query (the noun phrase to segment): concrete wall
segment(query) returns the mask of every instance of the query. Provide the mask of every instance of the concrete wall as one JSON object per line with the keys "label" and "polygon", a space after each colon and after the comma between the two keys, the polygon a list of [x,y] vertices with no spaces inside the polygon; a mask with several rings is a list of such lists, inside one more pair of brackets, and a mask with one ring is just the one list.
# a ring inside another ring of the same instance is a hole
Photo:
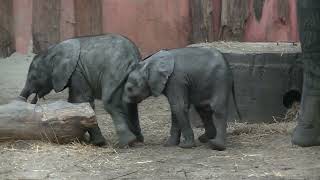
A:
{"label": "concrete wall", "polygon": [[[147,55],[156,51],[162,48],[170,48],[183,47],[196,41],[192,35],[193,19],[189,0],[140,0],[136,1],[130,0],[94,0],[98,5],[96,11],[90,9],[85,9],[87,5],[83,7],[79,8],[79,4],[84,3],[91,3],[91,1],[85,0],[57,0],[60,4],[60,21],[55,27],[59,28],[59,36],[61,40],[80,35],[86,33],[79,33],[79,29],[84,27],[90,30],[91,26],[90,19],[82,21],[81,16],[77,15],[83,12],[89,13],[91,18],[96,17],[101,20],[101,29],[93,32],[111,32],[123,34],[133,40],[139,47],[143,55]],[[206,12],[212,15],[212,19],[207,20],[212,26],[209,33],[214,34],[215,40],[260,41],[298,41],[295,0],[221,0],[212,0],[212,7]],[[26,53],[30,47],[33,33],[32,26],[34,18],[33,4],[36,0],[13,0],[14,31],[16,51],[22,53]],[[257,18],[256,13],[260,11],[261,18]],[[238,21],[233,21],[238,19],[239,13],[243,18]],[[257,12],[256,4],[261,5]],[[226,4],[232,8],[223,8]],[[245,7],[241,11],[237,6]],[[236,35],[237,31],[241,31],[241,35]]]}

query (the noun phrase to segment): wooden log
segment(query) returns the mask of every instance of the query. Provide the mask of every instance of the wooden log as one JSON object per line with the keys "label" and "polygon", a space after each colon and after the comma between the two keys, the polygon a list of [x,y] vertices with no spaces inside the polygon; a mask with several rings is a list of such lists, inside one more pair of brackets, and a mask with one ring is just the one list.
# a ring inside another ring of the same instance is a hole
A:
{"label": "wooden log", "polygon": [[17,140],[42,140],[61,144],[79,140],[79,141],[83,140],[87,128],[98,126],[97,125],[95,114],[89,103],[73,104],[63,101],[59,101],[44,105],[35,105],[19,101],[14,101],[8,104],[0,106],[0,141]]}

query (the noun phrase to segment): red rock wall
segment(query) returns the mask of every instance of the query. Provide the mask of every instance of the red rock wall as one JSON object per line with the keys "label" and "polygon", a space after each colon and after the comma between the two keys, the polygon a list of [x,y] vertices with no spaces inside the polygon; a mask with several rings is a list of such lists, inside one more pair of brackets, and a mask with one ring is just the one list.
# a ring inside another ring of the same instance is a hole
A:
{"label": "red rock wall", "polygon": [[32,4],[33,0],[13,0],[13,8],[14,24],[15,44],[15,48],[17,52],[23,53],[27,53],[30,47],[32,39]]}
{"label": "red rock wall", "polygon": [[61,3],[60,22],[60,39],[67,39],[75,36],[75,26],[76,22],[75,17],[75,5],[73,0],[62,0]]}
{"label": "red rock wall", "polygon": [[127,0],[103,0],[103,31],[124,34],[137,43],[143,55],[151,53],[162,48],[172,48],[185,46],[189,43],[188,39],[190,31],[190,26],[189,7],[188,0],[181,0],[177,1],[167,0],[141,0],[137,1]]}
{"label": "red rock wall", "polygon": [[[296,7],[295,0],[268,0],[264,2],[260,21],[251,13],[248,18],[245,28],[245,31],[243,39],[245,41],[262,41],[260,42],[267,41],[298,41],[298,35],[296,13]],[[254,1],[250,0],[250,4],[249,9],[250,12],[254,12],[254,4],[253,6]]]}
{"label": "red rock wall", "polygon": [[60,4],[62,0],[54,0],[56,1],[48,0],[33,0],[32,7],[32,34],[33,48],[33,52],[38,54],[41,50],[47,49],[50,45],[57,43],[60,41],[60,15],[61,9],[60,11],[61,4]]}
{"label": "red rock wall", "polygon": [[298,41],[297,23],[296,14],[296,0],[213,0],[213,7],[218,9],[212,13],[220,12],[220,18],[213,20],[213,25],[216,30],[212,32],[216,38],[216,40],[230,40],[256,42],[267,42],[282,41],[287,42]]}
{"label": "red rock wall", "polygon": [[[170,48],[183,47],[194,42],[222,40],[253,41],[298,41],[295,0],[205,0],[203,4],[196,2],[199,0],[140,0],[136,1],[130,0],[61,0],[55,1],[59,7],[59,12],[55,11],[49,11],[42,18],[34,15],[42,13],[37,10],[36,13],[33,4],[42,2],[38,0],[13,0],[14,31],[15,49],[19,52],[26,53],[35,33],[38,33],[47,27],[56,28],[54,38],[40,37],[49,44],[56,42],[56,39],[62,40],[79,35],[96,34],[111,32],[122,34],[133,40],[139,47],[143,55],[147,55],[156,51],[162,48]],[[205,37],[199,37],[197,32],[206,31]],[[54,16],[58,16],[58,20],[49,13],[54,12]],[[54,21],[49,22],[48,19],[54,19]],[[54,36],[47,33],[47,36]],[[35,29],[31,27],[40,27]]]}

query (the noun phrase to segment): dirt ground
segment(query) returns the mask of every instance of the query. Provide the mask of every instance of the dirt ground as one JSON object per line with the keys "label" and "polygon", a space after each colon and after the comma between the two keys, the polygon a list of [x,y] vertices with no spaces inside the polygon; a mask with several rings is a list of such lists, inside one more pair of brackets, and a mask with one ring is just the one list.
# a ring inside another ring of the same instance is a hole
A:
{"label": "dirt ground", "polygon": [[[286,122],[270,124],[256,124],[230,123],[228,129],[228,137],[227,150],[220,152],[211,150],[205,145],[197,142],[198,147],[191,149],[182,149],[177,147],[167,148],[162,146],[169,132],[170,113],[167,101],[163,96],[159,98],[151,98],[139,105],[139,110],[142,128],[145,138],[145,144],[127,149],[121,149],[115,148],[116,137],[110,116],[102,110],[101,102],[97,102],[97,115],[99,124],[105,136],[108,140],[109,145],[101,148],[77,143],[65,145],[60,145],[35,141],[20,141],[0,143],[0,179],[134,179],[320,179],[320,147],[300,148],[291,144],[290,138],[295,122]],[[28,65],[33,55],[25,56],[15,54],[9,58],[0,60],[0,105],[7,103],[17,96],[23,86]],[[66,92],[58,94],[51,93],[47,100],[40,103],[47,103],[66,96]],[[201,129],[194,129],[197,138],[202,131]]]}

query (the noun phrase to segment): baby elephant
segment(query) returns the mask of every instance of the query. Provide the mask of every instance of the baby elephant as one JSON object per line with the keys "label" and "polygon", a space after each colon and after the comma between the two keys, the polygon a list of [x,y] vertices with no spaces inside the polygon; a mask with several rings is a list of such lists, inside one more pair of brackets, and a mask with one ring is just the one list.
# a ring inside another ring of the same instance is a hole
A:
{"label": "baby elephant", "polygon": [[[138,103],[150,96],[158,96],[163,93],[168,99],[170,105],[172,117],[172,124],[169,137],[165,145],[170,146],[178,145],[183,148],[190,148],[195,146],[194,134],[189,121],[188,112],[191,104],[194,105],[204,124],[205,130],[205,134],[199,137],[200,142],[209,142],[210,147],[215,150],[225,150],[227,120],[229,96],[233,89],[233,76],[228,64],[218,50],[191,47],[189,48],[175,49],[167,51],[161,51],[145,59],[144,61],[139,63],[129,75],[125,87],[123,97],[124,101],[132,103]],[[180,142],[181,132],[185,141]]]}

